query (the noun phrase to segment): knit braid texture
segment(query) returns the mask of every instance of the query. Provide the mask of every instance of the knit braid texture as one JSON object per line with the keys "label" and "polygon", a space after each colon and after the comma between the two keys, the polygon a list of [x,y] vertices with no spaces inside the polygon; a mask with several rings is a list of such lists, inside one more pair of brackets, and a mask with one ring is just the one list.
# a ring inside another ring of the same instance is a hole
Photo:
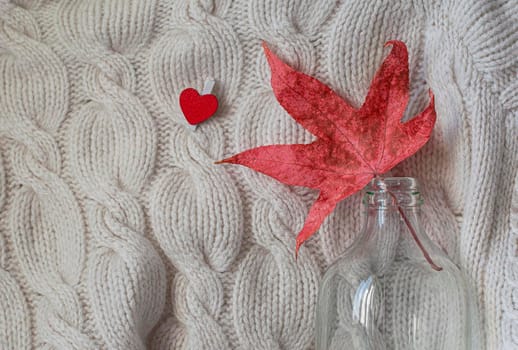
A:
{"label": "knit braid texture", "polygon": [[[360,193],[344,200],[294,259],[295,238],[316,195],[313,190],[287,186],[245,168],[213,164],[218,160],[259,145],[312,142],[313,136],[294,121],[277,102],[270,85],[270,73],[260,45],[263,40],[288,64],[325,82],[356,107],[362,104],[373,76],[388,51],[382,45],[392,38],[406,42],[410,54],[410,101],[404,118],[418,113],[428,102],[428,89],[435,93],[438,118],[431,140],[418,153],[395,168],[390,174],[419,178],[425,200],[422,219],[425,231],[466,271],[477,297],[483,328],[482,340],[485,350],[518,349],[518,1],[510,0],[385,1],[369,0],[0,0],[0,350],[67,349],[314,350],[316,300],[322,272],[352,244],[363,223]],[[179,93],[188,86],[201,91],[207,78],[217,81],[213,90],[219,101],[218,113],[194,129],[187,124],[178,104]]]}

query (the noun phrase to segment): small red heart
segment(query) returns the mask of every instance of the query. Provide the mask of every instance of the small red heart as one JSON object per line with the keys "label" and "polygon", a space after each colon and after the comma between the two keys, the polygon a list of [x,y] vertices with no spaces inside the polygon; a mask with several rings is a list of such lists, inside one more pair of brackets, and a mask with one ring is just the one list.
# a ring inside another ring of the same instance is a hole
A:
{"label": "small red heart", "polygon": [[201,123],[211,117],[216,111],[218,107],[218,101],[215,95],[211,94],[201,95],[193,88],[187,88],[181,92],[179,99],[180,106],[185,117],[189,124],[194,125]]}

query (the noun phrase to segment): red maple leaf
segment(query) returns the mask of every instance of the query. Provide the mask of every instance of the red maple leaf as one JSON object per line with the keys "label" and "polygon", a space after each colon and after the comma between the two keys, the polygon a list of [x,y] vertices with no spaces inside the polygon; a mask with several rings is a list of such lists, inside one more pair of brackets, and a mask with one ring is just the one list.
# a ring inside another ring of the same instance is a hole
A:
{"label": "red maple leaf", "polygon": [[320,190],[318,198],[312,206],[302,229],[297,237],[296,252],[304,241],[317,231],[326,217],[332,212],[338,202],[360,190],[373,178],[386,172],[418,150],[428,141],[436,119],[433,96],[430,91],[431,104],[420,114],[404,124],[401,120],[409,99],[408,54],[405,44],[400,41],[389,41],[384,45],[392,45],[392,50],[383,62],[372,82],[364,103],[358,110],[354,108],[319,80],[297,71],[282,61],[263,44],[264,50],[271,69],[271,84],[277,100],[294,119],[317,138],[314,142],[307,144],[271,145],[250,149],[219,162],[243,165],[270,176],[286,184],[307,187]]}

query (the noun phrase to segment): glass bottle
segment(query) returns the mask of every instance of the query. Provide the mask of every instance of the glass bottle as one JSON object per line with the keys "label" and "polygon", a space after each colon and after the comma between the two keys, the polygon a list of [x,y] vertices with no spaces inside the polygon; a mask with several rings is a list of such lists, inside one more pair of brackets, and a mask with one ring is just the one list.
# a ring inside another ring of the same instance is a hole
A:
{"label": "glass bottle", "polygon": [[480,348],[478,318],[474,296],[465,276],[443,251],[430,240],[422,230],[419,220],[420,205],[422,201],[416,179],[407,177],[376,178],[367,186],[364,201],[367,211],[367,219],[363,232],[343,256],[330,267],[322,279],[317,308],[316,350],[322,350],[472,350]]}

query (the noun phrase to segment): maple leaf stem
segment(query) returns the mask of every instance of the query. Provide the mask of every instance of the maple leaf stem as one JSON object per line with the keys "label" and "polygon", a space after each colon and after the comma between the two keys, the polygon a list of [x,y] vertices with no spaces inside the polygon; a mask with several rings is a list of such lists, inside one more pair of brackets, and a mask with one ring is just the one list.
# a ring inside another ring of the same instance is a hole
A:
{"label": "maple leaf stem", "polygon": [[395,194],[387,189],[387,192],[393,199],[402,218],[409,230],[414,240],[421,251],[424,257],[433,269],[437,271],[441,271],[443,267],[436,265],[418,237],[416,232],[410,221],[400,205]]}

